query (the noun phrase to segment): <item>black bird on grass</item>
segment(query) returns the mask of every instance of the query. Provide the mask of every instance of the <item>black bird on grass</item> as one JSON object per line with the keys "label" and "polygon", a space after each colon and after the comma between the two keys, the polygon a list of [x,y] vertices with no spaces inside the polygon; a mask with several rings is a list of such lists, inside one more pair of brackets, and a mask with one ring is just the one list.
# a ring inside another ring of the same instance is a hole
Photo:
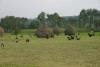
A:
{"label": "black bird on grass", "polygon": [[72,38],[68,37],[67,36],[68,40],[72,40],[70,39]]}
{"label": "black bird on grass", "polygon": [[29,42],[29,39],[27,39],[26,42]]}
{"label": "black bird on grass", "polygon": [[1,45],[2,46],[4,47],[4,44],[2,42]]}
{"label": "black bird on grass", "polygon": [[18,37],[14,38],[17,39],[18,39]]}
{"label": "black bird on grass", "polygon": [[18,43],[18,41],[15,42]]}
{"label": "black bird on grass", "polygon": [[71,39],[74,39],[74,36],[71,35]]}
{"label": "black bird on grass", "polygon": [[89,37],[92,37],[92,34],[88,33]]}
{"label": "black bird on grass", "polygon": [[77,35],[76,38],[78,40],[80,40],[81,37],[77,38]]}

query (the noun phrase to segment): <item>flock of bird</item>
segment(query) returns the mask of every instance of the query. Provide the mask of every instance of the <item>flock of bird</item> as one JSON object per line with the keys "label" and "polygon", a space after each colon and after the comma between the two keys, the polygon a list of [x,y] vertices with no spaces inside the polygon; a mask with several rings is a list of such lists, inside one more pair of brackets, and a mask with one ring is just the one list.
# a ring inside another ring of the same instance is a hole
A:
{"label": "flock of bird", "polygon": [[[69,41],[70,40],[74,40],[75,38],[75,37],[71,35],[71,37],[67,37]],[[80,40],[81,37],[78,38],[78,36],[76,36],[76,40]]]}
{"label": "flock of bird", "polygon": [[[67,40],[71,40],[75,39],[75,34],[74,36],[70,35],[72,36],[68,35],[71,37],[66,37],[69,39]],[[90,37],[95,36],[95,32],[92,34],[88,33],[89,38]],[[78,36],[76,36],[76,40],[80,40],[81,37],[78,38]],[[80,33],[77,34],[80,35]]]}
{"label": "flock of bird", "polygon": [[[69,41],[70,40],[74,40],[75,38],[75,34],[74,36],[70,35],[69,36],[71,37],[67,37]],[[95,33],[92,34],[88,33],[89,38],[90,37],[95,36]],[[81,37],[76,36],[76,40],[80,40]],[[0,43],[2,44],[0,45],[4,47],[4,43]],[[29,39],[26,39],[26,42],[29,42]],[[49,38],[47,34],[46,38],[48,39]],[[15,39],[18,39],[17,35]],[[28,35],[31,37],[32,37],[30,34]],[[22,38],[23,38],[23,36],[19,36]],[[15,42],[18,43],[18,40]],[[79,32],[78,35],[80,35]],[[58,33],[57,36],[59,36]],[[34,36],[35,36],[35,35],[34,34]],[[10,36],[9,37],[10,39]],[[37,37],[38,37],[38,36],[37,35]]]}
{"label": "flock of bird", "polygon": [[[27,39],[26,38],[26,42],[29,42],[31,40]],[[4,47],[4,43],[0,43],[2,44],[0,45]],[[17,40],[16,43],[19,43],[17,42],[21,40]],[[17,35],[15,39],[18,39]],[[28,35],[31,37],[32,37],[30,34]],[[23,38],[23,36],[19,36],[22,38]],[[10,36],[9,37],[10,39]]]}

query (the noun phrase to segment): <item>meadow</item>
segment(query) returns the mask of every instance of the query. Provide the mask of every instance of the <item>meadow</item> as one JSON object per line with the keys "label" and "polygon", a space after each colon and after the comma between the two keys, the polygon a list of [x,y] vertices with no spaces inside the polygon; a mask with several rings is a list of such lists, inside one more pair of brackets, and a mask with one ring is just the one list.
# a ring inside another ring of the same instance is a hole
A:
{"label": "meadow", "polygon": [[[92,37],[90,37],[86,34],[88,33],[79,33],[81,34],[77,36],[80,37],[82,38],[79,40],[75,40],[77,39],[71,40],[71,41],[67,39],[67,35],[63,35],[65,34],[63,32],[62,35],[56,36],[55,34],[54,38],[48,38],[50,39],[42,38],[38,38],[35,36],[32,35],[35,33],[31,32],[22,32],[24,33],[19,33],[18,37],[19,39],[15,39],[16,37],[15,35],[11,35],[11,33],[5,33],[5,35],[1,38],[0,36],[0,44],[3,43],[4,43],[5,46],[3,47],[0,46],[0,67],[100,67],[100,37],[99,32],[94,34],[96,35]],[[26,43],[26,39],[28,39],[31,41]],[[31,38],[28,34],[31,34],[32,36]],[[23,35],[23,38],[19,37],[22,35]],[[17,40],[20,42],[16,43]],[[75,34],[77,35],[77,33]],[[10,35],[10,39],[9,37]]]}

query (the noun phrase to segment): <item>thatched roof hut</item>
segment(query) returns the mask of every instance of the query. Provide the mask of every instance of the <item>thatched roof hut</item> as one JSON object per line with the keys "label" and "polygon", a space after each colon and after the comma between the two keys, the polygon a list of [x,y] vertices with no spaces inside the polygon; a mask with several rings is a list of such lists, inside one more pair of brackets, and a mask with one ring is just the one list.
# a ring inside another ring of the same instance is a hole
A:
{"label": "thatched roof hut", "polygon": [[53,30],[53,33],[56,34],[61,34],[61,30],[60,29],[57,25],[58,24],[56,24]]}
{"label": "thatched roof hut", "polygon": [[4,30],[1,26],[0,29],[0,35],[4,35]]}
{"label": "thatched roof hut", "polygon": [[47,24],[43,23],[43,25],[39,27],[38,28],[35,33],[35,35],[36,35],[41,38],[46,38],[47,34],[49,38],[50,37],[54,37],[54,33],[53,32],[49,27]]}

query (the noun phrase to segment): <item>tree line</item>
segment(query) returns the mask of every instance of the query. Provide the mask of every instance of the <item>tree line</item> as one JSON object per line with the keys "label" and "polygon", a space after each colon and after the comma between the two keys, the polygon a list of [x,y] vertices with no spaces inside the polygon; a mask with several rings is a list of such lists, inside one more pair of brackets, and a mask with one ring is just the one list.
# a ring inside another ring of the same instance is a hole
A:
{"label": "tree line", "polygon": [[67,19],[63,17],[60,17],[58,13],[50,14],[46,14],[45,12],[41,12],[38,16],[36,20],[34,20],[29,23],[29,19],[22,17],[23,18],[11,16],[7,16],[3,18],[2,19],[1,17],[0,26],[4,28],[5,32],[12,32],[13,30],[17,30],[15,31],[22,29],[33,29],[37,28],[43,24],[44,23],[45,23],[51,28],[52,28],[57,24],[60,28],[64,28],[69,24],[71,24],[73,27],[78,28],[97,28],[99,26],[100,28],[100,11],[99,11],[96,9],[86,9],[88,10],[82,9],[79,15],[78,14],[78,19],[74,18],[71,17]]}

